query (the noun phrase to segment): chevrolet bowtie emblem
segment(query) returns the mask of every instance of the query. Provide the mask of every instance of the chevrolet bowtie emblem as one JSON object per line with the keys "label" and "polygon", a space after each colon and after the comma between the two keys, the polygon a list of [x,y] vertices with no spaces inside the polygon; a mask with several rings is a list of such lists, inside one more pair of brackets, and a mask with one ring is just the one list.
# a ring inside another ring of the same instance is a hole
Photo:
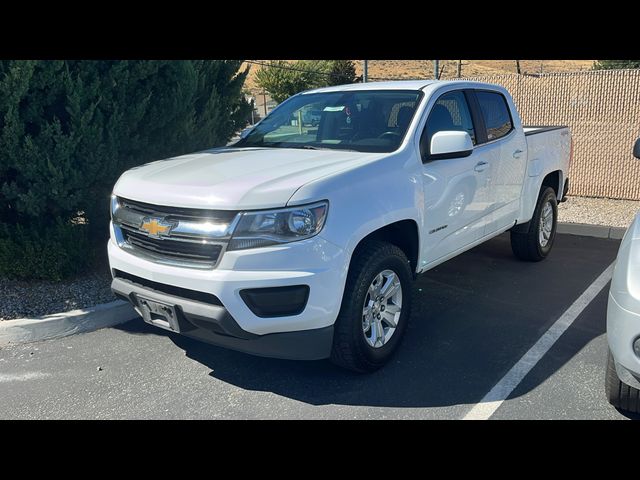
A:
{"label": "chevrolet bowtie emblem", "polygon": [[145,217],[139,229],[146,232],[151,236],[156,237],[167,236],[175,225],[174,223],[167,222],[161,218],[155,218]]}

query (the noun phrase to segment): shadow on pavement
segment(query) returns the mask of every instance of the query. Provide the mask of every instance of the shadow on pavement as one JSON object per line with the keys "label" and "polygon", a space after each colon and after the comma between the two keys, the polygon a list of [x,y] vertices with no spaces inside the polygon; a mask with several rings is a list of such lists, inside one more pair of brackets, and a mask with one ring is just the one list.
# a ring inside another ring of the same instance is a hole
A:
{"label": "shadow on pavement", "polygon": [[[410,325],[400,350],[386,367],[370,375],[360,375],[341,370],[327,361],[299,362],[256,357],[215,347],[149,326],[138,320],[121,325],[120,329],[136,334],[152,333],[167,336],[192,359],[208,367],[212,377],[247,390],[270,392],[313,405],[331,404],[398,407],[428,407],[477,403],[512,366],[615,258],[619,241],[563,235],[558,236],[553,252],[546,261],[538,263],[521,262],[512,257],[508,236],[503,235],[443,264],[419,278],[414,287],[414,309]],[[604,322],[600,319],[591,328],[574,335],[562,355],[523,389],[518,390],[520,396],[535,387],[576,354],[590,341],[604,332]],[[604,318],[607,303],[594,313]]]}

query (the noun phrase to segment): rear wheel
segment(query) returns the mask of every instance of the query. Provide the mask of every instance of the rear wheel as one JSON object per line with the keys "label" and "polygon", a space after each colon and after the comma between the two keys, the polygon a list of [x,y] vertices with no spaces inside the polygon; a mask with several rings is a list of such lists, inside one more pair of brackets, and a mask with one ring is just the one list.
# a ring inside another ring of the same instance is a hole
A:
{"label": "rear wheel", "polygon": [[528,261],[540,261],[547,257],[551,250],[555,239],[558,215],[557,210],[557,202],[555,191],[550,187],[542,188],[532,219],[528,222],[515,228],[511,232],[511,244],[514,255],[520,259]]}
{"label": "rear wheel", "polygon": [[408,322],[411,306],[411,287],[412,279],[410,263],[402,250],[396,246],[385,242],[371,241],[359,248],[352,261],[345,288],[341,309],[334,327],[334,341],[330,360],[339,366],[359,372],[371,372],[381,367],[389,360],[400,343]]}
{"label": "rear wheel", "polygon": [[608,355],[605,378],[605,391],[608,401],[615,407],[633,413],[640,413],[640,390],[628,385],[620,380],[617,374],[613,357],[609,350]]}

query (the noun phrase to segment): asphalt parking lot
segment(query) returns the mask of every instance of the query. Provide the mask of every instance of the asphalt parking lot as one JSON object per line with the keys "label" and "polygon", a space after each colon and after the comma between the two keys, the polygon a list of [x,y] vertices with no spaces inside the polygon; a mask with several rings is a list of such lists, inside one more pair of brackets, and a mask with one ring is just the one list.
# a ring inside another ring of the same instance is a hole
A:
{"label": "asphalt parking lot", "polygon": [[[0,350],[0,419],[79,418],[98,419],[143,418],[235,418],[460,419],[466,416],[614,260],[620,241],[559,234],[552,254],[546,261],[533,264],[518,261],[512,256],[507,235],[503,235],[447,262],[419,278],[413,291],[416,296],[412,320],[401,348],[390,364],[374,374],[363,376],[340,370],[326,362],[295,362],[254,357],[208,345],[148,326],[140,319],[117,327],[34,344],[10,346]],[[603,383],[606,353],[605,322],[608,283],[576,318],[572,324],[491,415],[490,419],[628,419],[608,404],[604,396]]]}

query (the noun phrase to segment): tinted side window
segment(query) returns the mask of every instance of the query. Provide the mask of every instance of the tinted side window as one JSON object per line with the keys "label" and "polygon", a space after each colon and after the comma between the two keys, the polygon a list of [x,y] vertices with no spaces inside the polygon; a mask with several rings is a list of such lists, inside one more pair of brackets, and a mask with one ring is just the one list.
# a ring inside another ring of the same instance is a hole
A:
{"label": "tinted side window", "polygon": [[445,94],[438,98],[431,110],[429,114],[424,132],[421,139],[421,152],[424,159],[428,155],[432,137],[436,132],[443,131],[465,131],[470,135],[474,145],[476,144],[476,136],[471,116],[464,93],[461,91],[454,91]]}
{"label": "tinted side window", "polygon": [[505,97],[499,93],[484,91],[476,91],[476,96],[479,103],[486,127],[488,141],[494,140],[502,137],[508,134],[513,128],[508,106]]}

